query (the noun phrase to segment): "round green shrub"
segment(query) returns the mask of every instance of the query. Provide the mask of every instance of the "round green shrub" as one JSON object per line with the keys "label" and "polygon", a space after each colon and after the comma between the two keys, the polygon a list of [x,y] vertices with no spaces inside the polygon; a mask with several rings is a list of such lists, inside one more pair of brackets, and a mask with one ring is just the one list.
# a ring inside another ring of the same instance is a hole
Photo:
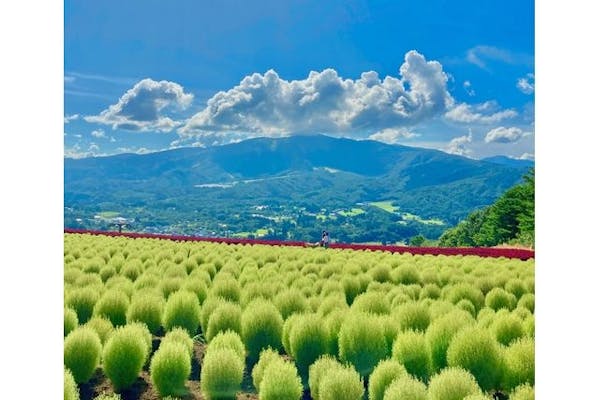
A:
{"label": "round green shrub", "polygon": [[344,296],[333,295],[322,299],[317,311],[321,316],[326,316],[335,310],[346,310],[349,308]]}
{"label": "round green shrub", "polygon": [[463,328],[474,324],[475,322],[471,315],[461,310],[454,310],[448,314],[433,321],[425,333],[425,337],[430,347],[432,360],[432,367],[435,372],[439,371],[447,366],[447,350],[450,343],[455,334]]}
{"label": "round green shrub", "polygon": [[179,277],[173,277],[171,278],[165,278],[160,281],[159,287],[165,299],[169,300],[168,299],[171,295],[171,294],[175,293],[180,290],[184,282],[183,278]]}
{"label": "round green shrub", "polygon": [[283,325],[282,332],[282,344],[284,349],[287,354],[291,354],[290,336],[292,329],[294,325],[299,319],[302,314],[296,313],[289,316],[285,321]]}
{"label": "round green shrub", "polygon": [[386,389],[396,378],[407,375],[406,369],[394,359],[381,360],[373,371],[369,378],[368,389],[368,400],[383,400]]}
{"label": "round green shrub", "polygon": [[214,282],[210,290],[210,296],[220,297],[231,302],[239,303],[241,298],[241,288],[239,284],[236,280],[232,279],[221,279]]}
{"label": "round green shrub", "polygon": [[226,300],[220,297],[215,297],[209,296],[202,305],[200,315],[200,323],[202,331],[206,333],[208,329],[208,325],[210,317],[218,306],[229,303]]}
{"label": "round green shrub", "polygon": [[124,331],[131,332],[130,335],[136,336],[140,338],[144,342],[146,352],[145,357],[145,362],[148,358],[148,357],[152,351],[152,335],[148,329],[146,325],[140,322],[133,322],[120,328],[120,329]]}
{"label": "round green shrub", "polygon": [[386,315],[379,318],[384,331],[384,335],[386,339],[387,348],[387,352],[388,356],[391,355],[393,344],[399,332],[401,332],[400,328],[395,319],[391,316]]}
{"label": "round green shrub", "polygon": [[169,343],[177,343],[183,345],[186,350],[191,358],[193,354],[193,348],[194,344],[193,340],[185,329],[178,327],[173,329],[166,334],[161,341],[161,345]]}
{"label": "round green shrub", "polygon": [[394,380],[385,391],[383,398],[383,400],[427,400],[427,388],[424,383],[410,376],[405,375]]}
{"label": "round green shrub", "polygon": [[522,295],[517,304],[518,307],[523,307],[527,309],[532,313],[534,313],[535,307],[535,295],[532,293],[526,293]]}
{"label": "round green shrub", "polygon": [[208,289],[206,284],[203,279],[194,277],[190,277],[186,279],[182,286],[182,289],[193,293],[197,296],[199,304],[203,304],[203,303],[206,298],[208,294]]}
{"label": "round green shrub", "polygon": [[[95,399],[92,400],[122,400],[122,397],[119,395],[121,394],[113,393],[111,394],[104,392],[103,393],[93,398]],[[168,397],[167,399],[164,400],[168,400]]]}
{"label": "round green shrub", "polygon": [[77,314],[79,324],[84,324],[90,319],[93,313],[94,307],[100,296],[93,288],[82,288],[80,289],[73,289],[68,294],[65,303],[66,306],[73,309]]}
{"label": "round green shrub", "polygon": [[345,276],[342,280],[342,284],[347,304],[351,305],[356,297],[361,293],[361,286],[360,282],[358,278],[354,276]]}
{"label": "round green shrub", "polygon": [[301,313],[309,311],[309,305],[306,299],[302,293],[297,289],[292,288],[283,291],[276,295],[274,299],[274,303],[277,308],[281,314],[282,317],[285,321],[290,316],[295,313]]}
{"label": "round green shrub", "polygon": [[86,382],[91,378],[99,363],[102,349],[102,345],[100,339],[95,331],[88,327],[80,326],[68,334],[64,341],[64,364],[72,373],[75,382],[80,383]]}
{"label": "round green shrub", "polygon": [[400,330],[408,330],[425,331],[429,325],[431,320],[429,309],[425,304],[411,301],[400,305],[391,313],[394,319],[398,323]]}
{"label": "round green shrub", "polygon": [[185,291],[179,291],[170,296],[165,306],[163,316],[163,326],[167,331],[172,329],[177,326],[181,327],[187,330],[191,337],[197,333],[200,322],[200,308],[197,297],[192,293]]}
{"label": "round green shrub", "polygon": [[67,336],[71,331],[75,329],[78,325],[77,313],[71,308],[64,308],[64,336]]}
{"label": "round green shrub", "polygon": [[142,294],[134,296],[130,305],[127,311],[126,318],[128,323],[139,322],[145,323],[152,334],[157,334],[162,325],[162,317],[164,310],[165,302],[162,296],[151,294]]}
{"label": "round green shrub", "polygon": [[333,357],[329,355],[325,355],[320,358],[312,364],[309,368],[309,385],[311,398],[315,400],[320,400],[319,389],[324,377],[326,373],[334,369],[342,367],[340,363]]}
{"label": "round green shrub", "polygon": [[359,295],[355,298],[353,304],[352,302],[351,310],[359,312],[371,313],[376,314],[389,314],[391,309],[388,300],[383,296],[379,293],[373,292],[368,292]]}
{"label": "round green shrub", "polygon": [[484,394],[471,394],[464,398],[463,400],[493,400],[493,398],[491,397],[489,397]]}
{"label": "round green shrub", "polygon": [[292,328],[290,335],[290,339],[291,356],[293,357],[301,375],[306,378],[308,377],[308,368],[313,363],[321,356],[327,353],[329,348],[328,333],[323,320],[316,314],[301,314]]}
{"label": "round green shrub", "polygon": [[281,358],[269,364],[266,369],[261,383],[259,387],[259,400],[300,400],[303,393],[303,388],[302,383],[295,366],[289,362],[284,362]]}
{"label": "round green shrub", "polygon": [[110,265],[106,265],[100,269],[99,274],[99,275],[104,283],[105,282],[112,277],[118,274],[114,266]]}
{"label": "round green shrub", "polygon": [[90,320],[84,325],[94,330],[98,335],[101,341],[103,346],[107,341],[114,331],[114,327],[110,321],[104,317],[97,317],[90,318]]}
{"label": "round green shrub", "polygon": [[121,326],[126,324],[127,320],[126,316],[129,305],[129,299],[125,293],[115,290],[109,290],[102,295],[102,296],[95,305],[93,313],[94,316],[102,316],[108,318],[115,327]]}
{"label": "round green shrub", "polygon": [[468,371],[475,377],[481,388],[487,391],[498,387],[501,378],[502,366],[502,360],[499,345],[490,332],[481,328],[475,327],[467,327],[455,335],[448,348],[447,355],[448,365],[454,367],[461,367]]}
{"label": "round green shrub", "polygon": [[523,327],[525,332],[528,337],[534,338],[535,336],[535,319],[533,315],[531,316],[526,318],[523,322]]}
{"label": "round green shrub", "polygon": [[381,360],[387,357],[387,344],[382,325],[378,318],[372,315],[361,313],[351,313],[345,319],[340,329],[338,343],[340,361],[352,364],[362,376],[368,376],[379,362]]}
{"label": "round green shrub", "polygon": [[103,370],[105,374],[111,381],[116,391],[118,392],[132,385],[136,380],[142,370],[148,355],[148,349],[145,339],[138,330],[132,329],[127,327],[117,328],[104,347],[102,356],[103,362]]}
{"label": "round green shrub", "polygon": [[534,400],[535,398],[534,388],[533,387],[526,384],[518,387],[512,392],[511,391],[510,396],[509,395],[510,400]]}
{"label": "round green shrub", "polygon": [[428,400],[462,400],[470,395],[478,395],[482,394],[475,377],[467,371],[461,368],[447,368],[431,378],[428,389]]}
{"label": "round green shrub", "polygon": [[392,277],[391,272],[392,270],[390,266],[385,264],[381,264],[372,268],[369,272],[373,280],[377,282],[392,282]]}
{"label": "round green shrub", "polygon": [[514,309],[516,302],[516,298],[513,294],[508,292],[501,288],[496,287],[490,290],[487,294],[485,298],[485,306],[497,311],[503,308],[510,310]]}
{"label": "round green shrub", "polygon": [[421,277],[418,268],[413,264],[403,264],[398,267],[394,270],[392,274],[394,282],[400,284],[406,285],[417,284],[421,284]]}
{"label": "round green shrub", "polygon": [[466,283],[460,283],[449,288],[445,295],[446,299],[456,305],[460,300],[465,299],[469,300],[475,307],[478,312],[484,305],[485,298],[482,292],[476,287],[470,284]]}
{"label": "round green shrub", "polygon": [[508,391],[513,389],[522,384],[528,384],[532,386],[535,384],[535,348],[533,339],[529,338],[522,338],[512,343],[504,352],[504,366],[505,370],[504,375],[504,384],[503,388]]}
{"label": "round green shrub", "polygon": [[525,336],[525,331],[519,317],[511,314],[505,315],[498,315],[491,324],[490,329],[493,333],[497,341],[503,345],[508,346],[512,342],[517,339]]}
{"label": "round green shrub", "polygon": [[158,391],[161,397],[183,395],[186,391],[185,384],[191,372],[191,358],[188,350],[183,344],[176,342],[163,342],[153,356],[150,365],[150,373],[152,382],[154,386]]}
{"label": "round green shrub", "polygon": [[280,349],[282,345],[281,340],[282,336],[283,320],[277,308],[270,302],[263,299],[256,299],[247,306],[242,315],[242,337],[248,351],[248,355],[251,365],[257,360],[261,350],[270,347],[276,350]]}
{"label": "round green shrub", "polygon": [[426,284],[421,290],[419,297],[421,299],[429,298],[432,299],[438,299],[441,295],[441,289],[436,284],[430,283],[431,284]]}
{"label": "round green shrub", "polygon": [[252,378],[254,386],[258,391],[264,375],[266,368],[273,362],[282,358],[279,353],[270,348],[268,348],[261,351],[258,361],[252,370]]}
{"label": "round green shrub", "polygon": [[399,333],[393,345],[392,353],[392,357],[402,365],[409,374],[423,381],[428,381],[430,374],[432,370],[431,353],[429,345],[423,333],[414,331],[406,331]]}
{"label": "round green shrub", "polygon": [[220,332],[230,330],[241,334],[241,320],[242,312],[241,308],[237,303],[225,302],[217,307],[211,315],[209,319],[208,327],[206,333],[206,338],[209,342]]}
{"label": "round green shrub", "polygon": [[138,277],[142,274],[143,270],[143,266],[140,260],[134,259],[136,260],[127,261],[121,269],[120,271],[120,275],[128,278],[134,283]]}
{"label": "round green shrub", "polygon": [[325,373],[325,374],[319,385],[318,391],[320,400],[361,400],[364,394],[364,384],[359,374],[355,369],[348,365],[339,368],[335,368]]}
{"label": "round green shrub", "polygon": [[65,368],[64,371],[64,400],[78,400],[80,399],[78,387],[70,370]]}
{"label": "round green shrub", "polygon": [[246,350],[241,338],[239,334],[235,332],[231,331],[225,331],[227,332],[222,332],[216,335],[209,344],[207,348],[207,352],[211,349],[219,349],[226,348],[234,351],[238,355],[241,360],[245,360],[246,356]]}
{"label": "round green shrub", "polygon": [[474,317],[476,317],[477,313],[475,307],[470,301],[466,299],[462,299],[456,304],[456,308],[463,310],[467,312]]}
{"label": "round green shrub", "polygon": [[521,279],[514,278],[509,280],[505,283],[505,288],[508,292],[513,294],[517,299],[521,299],[522,295],[528,292],[528,290],[525,284]]}
{"label": "round green shrub", "polygon": [[244,365],[243,361],[235,351],[227,348],[214,348],[206,352],[201,371],[200,381],[202,394],[209,400],[230,399],[234,399],[236,394],[241,388],[241,384],[243,379]]}

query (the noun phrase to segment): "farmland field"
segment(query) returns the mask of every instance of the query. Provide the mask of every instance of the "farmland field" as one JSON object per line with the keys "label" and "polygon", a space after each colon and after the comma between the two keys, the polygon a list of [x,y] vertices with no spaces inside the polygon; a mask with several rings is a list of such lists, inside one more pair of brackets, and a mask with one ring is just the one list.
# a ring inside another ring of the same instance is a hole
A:
{"label": "farmland field", "polygon": [[109,399],[117,391],[122,399],[182,398],[187,399],[385,399],[492,399],[494,395],[512,399],[533,399],[534,383],[535,290],[534,259],[485,258],[474,256],[416,255],[374,251],[172,241],[155,239],[64,234],[64,259],[65,399]]}

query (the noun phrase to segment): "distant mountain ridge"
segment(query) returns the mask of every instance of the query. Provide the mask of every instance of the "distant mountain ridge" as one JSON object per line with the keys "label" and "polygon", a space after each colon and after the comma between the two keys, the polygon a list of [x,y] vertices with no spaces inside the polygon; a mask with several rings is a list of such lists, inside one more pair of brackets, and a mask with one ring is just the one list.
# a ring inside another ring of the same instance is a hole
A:
{"label": "distant mountain ridge", "polygon": [[481,159],[482,161],[491,162],[496,164],[514,167],[534,167],[534,161],[525,159],[517,159],[508,157],[506,156],[498,155]]}
{"label": "distant mountain ridge", "polygon": [[[231,226],[231,216],[225,214],[234,210],[243,211],[255,206],[267,204],[284,209],[286,216],[294,210],[324,209],[330,210],[351,208],[357,204],[386,200],[391,201],[401,210],[427,218],[440,218],[451,225],[476,208],[490,204],[505,190],[516,183],[527,170],[526,166],[504,165],[482,160],[474,160],[434,150],[387,144],[369,140],[355,140],[316,135],[279,138],[257,138],[223,146],[203,148],[183,148],[141,155],[129,154],[83,159],[64,159],[65,207],[79,214],[79,219],[86,219],[90,213],[109,210],[132,216],[138,214],[163,224],[180,221],[202,221],[208,226],[216,226],[226,218]],[[70,214],[65,216],[65,225],[69,225]]]}

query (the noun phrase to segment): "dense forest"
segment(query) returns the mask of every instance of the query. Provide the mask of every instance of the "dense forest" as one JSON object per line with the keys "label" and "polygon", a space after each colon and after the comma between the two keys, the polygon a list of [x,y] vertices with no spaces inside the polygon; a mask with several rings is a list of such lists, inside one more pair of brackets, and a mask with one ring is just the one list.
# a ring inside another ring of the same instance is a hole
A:
{"label": "dense forest", "polygon": [[535,173],[533,167],[523,178],[523,182],[514,186],[507,191],[493,204],[485,208],[474,211],[464,220],[455,227],[449,229],[440,236],[440,246],[493,246],[501,244],[516,244],[534,247],[535,211]]}

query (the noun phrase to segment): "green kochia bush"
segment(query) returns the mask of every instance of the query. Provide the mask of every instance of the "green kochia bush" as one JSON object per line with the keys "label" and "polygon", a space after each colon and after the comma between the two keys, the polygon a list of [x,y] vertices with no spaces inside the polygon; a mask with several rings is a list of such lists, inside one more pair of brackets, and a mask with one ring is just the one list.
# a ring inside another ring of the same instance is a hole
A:
{"label": "green kochia bush", "polygon": [[447,368],[431,378],[428,389],[429,400],[462,400],[470,395],[482,395],[481,390],[472,374],[461,368]]}
{"label": "green kochia bush", "polygon": [[103,317],[96,316],[89,320],[85,325],[85,326],[89,327],[95,331],[98,335],[101,341],[103,346],[107,341],[114,331],[114,328],[111,322],[107,319]]}
{"label": "green kochia bush", "polygon": [[430,347],[432,359],[432,367],[435,372],[439,371],[447,366],[447,350],[450,343],[455,334],[464,327],[475,324],[475,322],[471,315],[463,311],[455,310],[446,315],[435,320],[428,328],[425,335]]}
{"label": "green kochia bush", "polygon": [[447,355],[448,365],[450,366],[463,368],[471,373],[475,377],[481,388],[487,391],[498,387],[502,376],[502,360],[499,345],[489,331],[476,327],[467,327],[456,334],[452,340],[448,348]]}
{"label": "green kochia bush", "polygon": [[226,348],[234,351],[238,356],[241,360],[245,360],[247,352],[243,342],[239,334],[235,332],[231,331],[221,332],[222,333],[217,334],[209,344],[207,348],[207,352],[211,349],[219,349]]}
{"label": "green kochia bush", "polygon": [[523,338],[514,342],[505,350],[504,355],[505,362],[504,383],[503,388],[508,391],[522,384],[528,384],[532,386],[535,384],[535,358],[534,341],[530,338]]}
{"label": "green kochia bush", "polygon": [[111,381],[114,387],[117,392],[132,385],[140,373],[148,355],[148,350],[146,340],[138,329],[132,329],[128,326],[126,327],[118,328],[110,338],[106,344],[103,351],[103,369],[105,374]]}
{"label": "green kochia bush", "polygon": [[406,331],[400,333],[397,337],[393,345],[392,356],[397,361],[402,364],[408,373],[421,380],[427,382],[432,369],[431,364],[431,354],[429,345],[423,333],[412,331]]}
{"label": "green kochia bush", "polygon": [[262,381],[259,388],[259,400],[301,400],[303,389],[302,383],[295,366],[292,363],[283,361],[280,357],[278,360],[275,360],[266,367]]}
{"label": "green kochia bush", "polygon": [[406,369],[397,361],[393,359],[386,360],[382,360],[375,368],[369,378],[368,393],[368,400],[383,400],[385,391],[390,384],[396,379],[407,374]]}
{"label": "green kochia bush", "polygon": [[506,292],[504,289],[495,287],[488,292],[485,298],[485,306],[497,311],[503,308],[510,310],[514,309],[516,302],[516,297],[511,293]]}
{"label": "green kochia bush", "polygon": [[323,379],[327,372],[332,370],[336,368],[340,368],[341,364],[333,357],[329,355],[327,355],[320,358],[312,364],[309,368],[309,384],[310,392],[312,399],[317,400],[321,399],[319,392],[320,386]]}
{"label": "green kochia bush", "polygon": [[379,293],[373,292],[368,292],[360,295],[355,298],[352,304],[351,310],[356,311],[377,314],[390,314],[390,305],[387,299]]}
{"label": "green kochia bush", "polygon": [[241,288],[239,284],[236,280],[232,279],[223,279],[215,282],[214,283],[210,290],[211,296],[221,297],[227,300],[235,303],[239,303],[241,296]]}
{"label": "green kochia bush", "polygon": [[358,372],[349,365],[338,367],[326,372],[319,385],[319,400],[361,400],[364,393],[364,384]]}
{"label": "green kochia bush", "polygon": [[71,308],[64,308],[64,336],[67,336],[71,331],[75,329],[78,325],[77,313]]}
{"label": "green kochia bush", "polygon": [[162,296],[151,294],[142,294],[134,297],[127,311],[127,322],[130,323],[135,321],[145,323],[152,334],[157,334],[161,326],[165,303]]}
{"label": "green kochia bush", "polygon": [[300,316],[292,328],[290,335],[290,339],[291,355],[294,359],[302,376],[308,378],[308,368],[313,363],[321,356],[327,353],[329,347],[327,331],[323,320],[316,314],[305,314]]}
{"label": "green kochia bush", "polygon": [[446,299],[455,304],[459,302],[460,300],[465,299],[469,300],[475,307],[477,312],[483,307],[485,299],[483,293],[476,287],[470,284],[466,283],[459,283],[449,289],[446,293]]}
{"label": "green kochia bush", "polygon": [[427,400],[427,388],[424,383],[412,377],[405,375],[394,380],[385,391],[383,398],[383,400]]}
{"label": "green kochia bush", "polygon": [[400,330],[410,330],[425,331],[430,323],[430,313],[427,306],[425,304],[411,301],[400,305],[392,312],[393,317],[398,323]]}
{"label": "green kochia bush", "polygon": [[78,386],[77,385],[70,370],[65,368],[64,371],[64,400],[78,400],[80,399]]}
{"label": "green kochia bush", "polygon": [[368,376],[379,362],[388,355],[387,344],[383,328],[380,321],[376,316],[362,313],[352,313],[347,316],[340,329],[339,336],[339,356],[341,361],[351,363],[362,376]]}
{"label": "green kochia bush", "polygon": [[520,299],[522,295],[528,292],[528,290],[525,284],[522,280],[515,278],[514,278],[505,283],[505,288],[506,290],[516,296],[517,299]]}
{"label": "green kochia bush", "polygon": [[74,289],[69,292],[66,299],[65,305],[75,310],[80,325],[83,324],[89,320],[93,313],[94,307],[100,296],[97,291],[91,288],[82,288],[80,289]]}
{"label": "green kochia bush", "polygon": [[157,389],[161,397],[173,395],[174,396],[180,395],[186,393],[185,383],[191,371],[191,360],[189,352],[185,345],[177,342],[163,342],[152,358],[150,368],[151,379],[153,384]]}
{"label": "green kochia bush", "polygon": [[276,295],[274,299],[274,303],[280,312],[283,319],[287,320],[289,316],[295,313],[301,313],[309,311],[309,305],[306,299],[302,293],[297,289],[289,289],[283,291]]}
{"label": "green kochia bush", "polygon": [[270,348],[268,348],[261,351],[258,361],[252,370],[252,378],[254,386],[258,391],[264,375],[266,368],[273,362],[282,358],[278,353]]}
{"label": "green kochia bush", "polygon": [[193,340],[185,329],[177,327],[167,333],[164,337],[161,342],[161,346],[167,343],[177,343],[183,345],[190,357],[193,355],[193,344],[194,346]]}
{"label": "green kochia bush", "polygon": [[220,332],[230,330],[241,334],[241,318],[242,312],[241,308],[238,304],[226,302],[217,307],[211,315],[209,319],[208,327],[205,335],[207,340],[209,341]]}
{"label": "green kochia bush", "polygon": [[200,324],[203,332],[206,333],[208,329],[208,324],[211,316],[215,309],[221,305],[230,303],[221,297],[215,297],[209,296],[202,305],[200,315]]}
{"label": "green kochia bush", "polygon": [[109,290],[103,294],[94,307],[94,316],[103,316],[109,319],[114,327],[125,325],[127,321],[126,317],[129,304],[129,299],[126,294],[118,290]]}
{"label": "green kochia bush", "polygon": [[196,296],[188,291],[179,291],[171,295],[167,301],[164,311],[163,318],[163,325],[166,330],[170,330],[177,326],[179,326],[187,330],[190,336],[194,336],[198,330],[200,322],[200,307]]}
{"label": "green kochia bush", "polygon": [[237,392],[241,389],[241,385],[243,377],[244,365],[243,361],[235,351],[227,348],[218,348],[208,350],[204,358],[200,379],[202,394],[209,400],[234,399]]}
{"label": "green kochia bush", "polygon": [[506,346],[515,340],[526,335],[520,318],[511,314],[497,316],[489,328],[494,334],[498,342]]}
{"label": "green kochia bush", "polygon": [[515,390],[509,394],[511,395],[509,396],[510,400],[534,400],[535,398],[534,389],[532,386],[526,385],[522,385],[518,387]]}
{"label": "green kochia bush", "polygon": [[100,340],[96,332],[88,327],[79,327],[68,334],[64,341],[64,364],[71,372],[76,383],[82,383],[86,382],[90,379],[99,363],[102,349]]}
{"label": "green kochia bush", "polygon": [[281,348],[281,340],[282,336],[283,320],[277,308],[270,302],[260,298],[253,301],[247,306],[242,315],[242,337],[248,351],[248,355],[251,365],[257,360],[261,350],[268,347],[278,350]]}
{"label": "green kochia bush", "polygon": [[522,295],[518,302],[518,307],[523,307],[534,313],[535,307],[535,295],[532,293],[527,293]]}

